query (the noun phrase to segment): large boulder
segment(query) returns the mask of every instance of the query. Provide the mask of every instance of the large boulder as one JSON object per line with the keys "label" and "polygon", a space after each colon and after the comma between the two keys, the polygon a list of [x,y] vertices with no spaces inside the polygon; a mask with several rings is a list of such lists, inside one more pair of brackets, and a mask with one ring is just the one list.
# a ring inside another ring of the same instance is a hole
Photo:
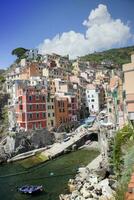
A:
{"label": "large boulder", "polygon": [[15,147],[16,153],[21,153],[35,149],[47,146],[48,145],[49,145],[53,144],[55,139],[54,134],[50,132],[45,129],[41,129],[43,130],[29,131],[25,132],[21,131],[17,133],[16,132],[15,141]]}

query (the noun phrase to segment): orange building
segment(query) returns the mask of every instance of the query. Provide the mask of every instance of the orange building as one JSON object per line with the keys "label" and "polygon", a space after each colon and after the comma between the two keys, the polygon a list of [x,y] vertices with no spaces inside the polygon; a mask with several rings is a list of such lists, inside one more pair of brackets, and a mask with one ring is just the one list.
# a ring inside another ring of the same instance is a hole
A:
{"label": "orange building", "polygon": [[56,127],[58,127],[62,124],[65,125],[67,123],[76,122],[77,120],[78,109],[77,98],[75,95],[65,95],[61,96],[56,96],[55,99],[55,117]]}
{"label": "orange building", "polygon": [[20,79],[23,80],[29,80],[30,77],[38,76],[42,76],[42,70],[39,66],[38,63],[31,63],[29,64],[23,68],[22,69],[20,75]]}
{"label": "orange building", "polygon": [[55,123],[57,128],[62,124],[66,123],[67,121],[68,123],[68,98],[66,97],[61,97],[57,96],[56,98],[55,96]]}

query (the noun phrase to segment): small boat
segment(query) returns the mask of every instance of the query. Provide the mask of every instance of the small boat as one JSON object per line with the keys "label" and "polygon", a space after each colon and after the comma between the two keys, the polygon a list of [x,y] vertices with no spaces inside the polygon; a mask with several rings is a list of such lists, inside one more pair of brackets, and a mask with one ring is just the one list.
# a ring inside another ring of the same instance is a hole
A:
{"label": "small boat", "polygon": [[43,187],[41,184],[40,186],[36,185],[26,185],[24,186],[23,186],[19,188],[18,189],[19,192],[26,194],[33,194],[38,193],[43,191]]}

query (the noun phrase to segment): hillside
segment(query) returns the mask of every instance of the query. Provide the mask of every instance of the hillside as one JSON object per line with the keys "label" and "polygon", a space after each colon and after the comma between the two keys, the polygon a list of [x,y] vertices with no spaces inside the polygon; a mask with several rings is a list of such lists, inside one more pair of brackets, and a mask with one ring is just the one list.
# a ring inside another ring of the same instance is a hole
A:
{"label": "hillside", "polygon": [[100,63],[102,62],[100,61],[106,61],[104,60],[110,61],[115,64],[116,64],[120,66],[123,64],[131,62],[130,61],[130,56],[132,51],[133,53],[134,49],[134,46],[129,46],[131,47],[127,47],[115,49],[111,49],[106,51],[100,52],[96,52],[92,54],[84,55],[86,56],[81,57],[81,60],[94,62],[99,64]]}

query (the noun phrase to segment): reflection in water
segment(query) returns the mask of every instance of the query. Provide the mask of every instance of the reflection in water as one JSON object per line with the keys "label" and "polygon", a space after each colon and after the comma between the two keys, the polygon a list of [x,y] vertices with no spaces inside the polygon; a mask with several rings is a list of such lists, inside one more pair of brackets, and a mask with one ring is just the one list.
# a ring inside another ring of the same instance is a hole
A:
{"label": "reflection in water", "polygon": [[69,154],[67,154],[56,159],[40,165],[29,169],[30,170],[25,170],[23,167],[18,164],[17,163],[4,165],[0,166],[0,199],[9,200],[30,200],[31,196],[23,194],[21,194],[17,192],[17,188],[23,185],[28,184],[39,185],[43,185],[45,191],[37,195],[32,197],[33,199],[40,200],[56,200],[60,199],[58,197],[60,193],[66,193],[68,192],[67,183],[69,179],[74,177],[78,168],[79,167],[85,165],[86,165],[98,155],[98,152],[92,150],[92,152],[88,150],[78,150],[80,151],[73,152]]}

